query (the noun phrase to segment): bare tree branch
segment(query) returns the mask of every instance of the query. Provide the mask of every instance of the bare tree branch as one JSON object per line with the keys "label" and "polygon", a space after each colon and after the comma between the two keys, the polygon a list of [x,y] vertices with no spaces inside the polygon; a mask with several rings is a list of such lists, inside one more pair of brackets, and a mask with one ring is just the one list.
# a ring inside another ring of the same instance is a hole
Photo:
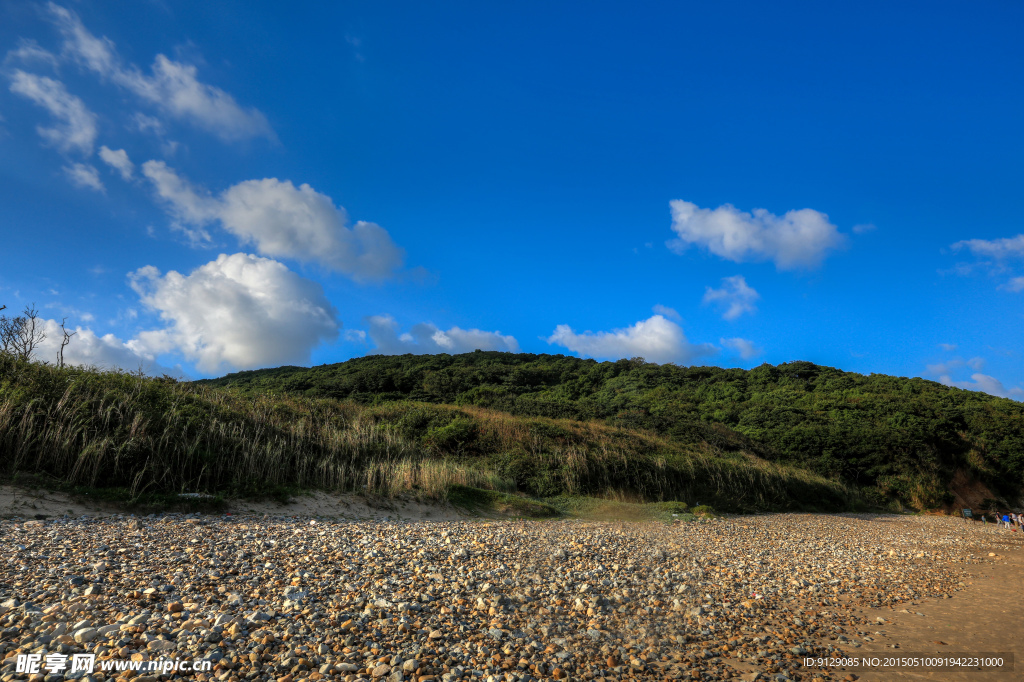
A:
{"label": "bare tree branch", "polygon": [[65,326],[67,317],[62,319],[61,325],[61,329],[63,336],[58,355],[58,368],[64,368],[64,349],[70,343],[71,337],[75,335],[78,332],[68,332]]}

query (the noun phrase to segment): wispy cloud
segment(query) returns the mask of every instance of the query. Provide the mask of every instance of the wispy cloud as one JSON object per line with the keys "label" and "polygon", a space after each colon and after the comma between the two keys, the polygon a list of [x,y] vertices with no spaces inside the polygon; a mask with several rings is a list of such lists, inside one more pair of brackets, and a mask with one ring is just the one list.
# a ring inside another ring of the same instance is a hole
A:
{"label": "wispy cloud", "polygon": [[127,153],[124,149],[116,150],[111,150],[105,145],[100,147],[99,154],[100,158],[112,168],[118,172],[125,181],[131,180],[133,176],[134,166]]}
{"label": "wispy cloud", "polygon": [[62,152],[76,151],[86,155],[91,155],[98,132],[96,115],[88,109],[82,100],[74,95],[70,94],[62,82],[16,69],[10,75],[11,80],[10,91],[26,98],[47,110],[55,120],[53,127],[37,126],[37,131],[44,140]]}
{"label": "wispy cloud", "polygon": [[757,310],[755,302],[761,298],[757,291],[748,285],[742,274],[729,277],[722,278],[722,288],[717,290],[707,286],[703,300],[704,304],[716,304],[723,310],[722,317],[727,320],[734,320],[746,313],[753,314]]}
{"label": "wispy cloud", "polygon": [[755,358],[763,353],[763,349],[756,347],[752,341],[741,338],[723,338],[719,340],[723,346],[733,351],[745,360]]}
{"label": "wispy cloud", "polygon": [[81,163],[76,162],[62,168],[72,183],[77,187],[90,189],[103,193],[105,192],[105,187],[99,177],[97,169],[93,166],[89,164]]}
{"label": "wispy cloud", "polygon": [[1000,397],[1011,398],[1015,400],[1024,400],[1024,389],[1017,387],[1007,389],[1001,381],[991,376],[979,373],[973,373],[970,381],[955,381],[948,375],[941,376],[939,380],[944,385],[983,392]]}
{"label": "wispy cloud", "polygon": [[968,251],[977,257],[990,258],[997,260],[1024,257],[1024,234],[1013,237],[990,240],[978,239],[963,240],[955,243],[950,247],[955,251]]}
{"label": "wispy cloud", "polygon": [[675,309],[659,304],[657,304],[652,307],[652,311],[657,314],[661,315],[676,322],[682,322],[682,317]]}
{"label": "wispy cloud", "polygon": [[151,67],[149,75],[144,74],[136,65],[123,63],[113,42],[106,37],[98,38],[85,27],[76,13],[51,2],[48,6],[49,16],[63,36],[63,53],[100,77],[123,88],[175,118],[191,123],[227,141],[233,141],[259,137],[274,138],[274,133],[264,114],[254,108],[242,108],[231,95],[219,88],[199,81],[197,67],[172,60],[162,54],[157,55]]}
{"label": "wispy cloud", "polygon": [[409,353],[416,354],[445,353],[453,354],[469,352],[476,350],[493,350],[513,352],[519,352],[519,342],[511,335],[504,335],[499,331],[485,331],[477,329],[462,329],[456,326],[444,331],[430,323],[415,324],[408,332],[401,332],[398,322],[389,315],[379,315],[367,318],[369,328],[368,334],[375,347],[374,353],[392,355]]}

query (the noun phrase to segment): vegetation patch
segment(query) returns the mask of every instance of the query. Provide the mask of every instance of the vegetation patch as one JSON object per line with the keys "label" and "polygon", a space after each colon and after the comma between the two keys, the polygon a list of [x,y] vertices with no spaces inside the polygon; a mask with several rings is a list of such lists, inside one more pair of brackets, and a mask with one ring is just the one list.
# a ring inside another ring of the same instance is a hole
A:
{"label": "vegetation patch", "polygon": [[560,516],[559,510],[546,503],[511,494],[459,485],[454,485],[447,491],[447,500],[454,506],[475,514],[510,516],[536,518],[547,518]]}

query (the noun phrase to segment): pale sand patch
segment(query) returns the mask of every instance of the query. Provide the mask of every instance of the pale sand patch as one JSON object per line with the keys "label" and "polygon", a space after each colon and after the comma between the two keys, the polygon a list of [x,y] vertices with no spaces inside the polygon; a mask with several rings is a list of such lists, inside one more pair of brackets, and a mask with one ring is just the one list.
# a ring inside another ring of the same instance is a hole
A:
{"label": "pale sand patch", "polygon": [[[883,682],[903,680],[933,680],[945,682],[1014,682],[1024,679],[1024,639],[1021,632],[1021,617],[1024,613],[1024,556],[1020,544],[1021,534],[1004,531],[993,536],[993,544],[984,551],[974,553],[974,559],[983,562],[964,565],[963,569],[968,575],[965,588],[952,594],[950,599],[929,599],[897,606],[893,609],[866,609],[860,612],[868,619],[875,642],[865,642],[861,648],[847,650],[850,655],[883,657],[925,653],[931,656],[977,655],[983,653],[1011,653],[1015,662],[1013,671],[950,670],[928,671],[923,668],[907,667],[903,669],[855,673],[862,682]],[[885,618],[885,623],[875,622],[878,617]],[[997,556],[988,557],[989,551]],[[843,679],[845,672],[836,677]]]}
{"label": "pale sand patch", "polygon": [[[225,511],[232,514],[254,514],[293,517],[322,517],[359,520],[389,519],[394,520],[459,520],[469,516],[448,504],[428,503],[411,500],[393,500],[366,498],[350,494],[331,494],[318,491],[293,497],[287,505],[271,500],[254,501],[229,499]],[[0,518],[18,516],[30,519],[36,516],[51,518],[68,514],[73,517],[86,516],[107,516],[132,512],[111,504],[90,500],[86,497],[69,495],[65,493],[0,484]]]}

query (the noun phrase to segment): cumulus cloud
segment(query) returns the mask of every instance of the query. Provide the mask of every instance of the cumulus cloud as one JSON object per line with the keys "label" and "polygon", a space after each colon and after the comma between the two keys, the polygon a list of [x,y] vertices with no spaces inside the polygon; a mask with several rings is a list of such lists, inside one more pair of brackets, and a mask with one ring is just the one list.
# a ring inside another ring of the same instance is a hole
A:
{"label": "cumulus cloud", "polygon": [[63,167],[65,173],[73,184],[78,187],[92,189],[101,193],[105,192],[105,188],[99,177],[97,169],[93,165],[82,163],[74,163]]}
{"label": "cumulus cloud", "polygon": [[97,134],[97,120],[95,115],[88,109],[80,98],[69,93],[62,82],[43,76],[32,74],[16,69],[11,74],[10,91],[26,98],[47,110],[55,120],[53,127],[37,126],[37,132],[45,141],[63,152],[77,151],[87,155],[91,154]]}
{"label": "cumulus cloud", "polygon": [[114,43],[106,37],[98,38],[85,28],[77,14],[51,2],[48,7],[50,17],[63,36],[63,52],[84,67],[152,104],[171,116],[191,123],[227,141],[263,137],[274,138],[273,132],[265,116],[258,109],[241,107],[231,95],[221,89],[198,81],[196,67],[171,60],[161,53],[156,56],[149,75],[144,74],[136,65],[122,63]]}
{"label": "cumulus cloud", "polygon": [[[103,370],[119,369],[129,371],[140,370],[149,375],[167,374],[178,377],[184,376],[179,370],[169,368],[157,363],[152,354],[141,352],[112,334],[99,335],[88,327],[66,327],[74,333],[63,353],[65,365],[96,367]],[[63,335],[59,321],[45,318],[42,322],[42,329],[46,337],[33,354],[35,359],[52,363],[57,362]]]}
{"label": "cumulus cloud", "polygon": [[142,166],[142,172],[152,183],[158,195],[176,220],[199,228],[217,221],[244,243],[252,243],[261,254],[273,257],[289,257],[308,262],[315,262],[359,280],[377,280],[386,278],[403,265],[404,251],[395,244],[386,230],[375,223],[360,221],[348,228],[348,215],[343,208],[335,206],[329,196],[319,193],[307,184],[296,186],[290,182],[272,178],[244,181],[229,188],[217,197],[183,179],[163,161],[147,161]]}
{"label": "cumulus cloud", "polygon": [[955,381],[948,375],[941,376],[939,380],[944,385],[957,387],[969,390],[981,391],[996,396],[1018,400],[1024,399],[1024,389],[1018,388],[1007,389],[997,378],[979,373],[973,373],[970,381]]}
{"label": "cumulus cloud", "polygon": [[722,317],[727,320],[734,320],[746,313],[753,313],[757,310],[755,302],[760,299],[759,293],[747,284],[742,275],[722,278],[722,288],[717,290],[707,286],[703,300],[705,304],[715,303],[723,310]]}
{"label": "cumulus cloud", "polygon": [[672,229],[679,237],[666,243],[675,253],[681,253],[693,245],[705,248],[715,255],[735,262],[772,261],[779,270],[787,270],[818,267],[830,252],[844,247],[848,239],[828,219],[826,214],[810,209],[789,211],[784,216],[777,216],[764,209],[756,209],[751,213],[743,212],[728,204],[712,209],[704,209],[689,201],[675,200],[670,203],[672,218]]}
{"label": "cumulus cloud", "polygon": [[741,338],[723,338],[719,340],[723,346],[732,350],[744,360],[752,359],[763,353],[762,349],[756,347],[752,341]]}
{"label": "cumulus cloud", "polygon": [[100,147],[99,154],[100,158],[112,168],[119,172],[122,178],[127,181],[132,179],[134,170],[134,165],[130,160],[127,153],[124,149],[116,150],[112,150],[104,145]]}
{"label": "cumulus cloud", "polygon": [[546,339],[548,343],[562,346],[582,356],[603,359],[615,359],[641,357],[650,362],[687,364],[698,357],[715,353],[717,349],[712,344],[690,344],[681,327],[658,313],[647,319],[639,321],[631,327],[611,331],[575,333],[569,325],[558,325],[552,335]]}
{"label": "cumulus cloud", "polygon": [[430,323],[415,324],[408,332],[401,332],[398,322],[389,315],[379,315],[367,318],[369,337],[377,349],[373,352],[386,355],[447,353],[454,354],[469,352],[476,350],[493,350],[513,352],[519,352],[519,344],[513,336],[503,335],[498,331],[491,332],[474,329],[465,330],[456,326],[444,331]]}
{"label": "cumulus cloud", "polygon": [[991,240],[976,239],[964,240],[954,243],[951,248],[955,251],[967,250],[976,257],[989,258],[999,261],[1007,259],[1024,257],[1024,233],[1014,237]]}
{"label": "cumulus cloud", "polygon": [[142,332],[128,344],[138,352],[154,355],[167,352],[179,352],[205,373],[216,373],[227,368],[244,369],[275,365],[308,363],[313,348],[338,336],[340,324],[335,309],[326,298],[320,285],[299,276],[277,261],[248,254],[219,255],[219,257],[186,275],[171,271],[164,275],[150,265],[131,274],[130,283],[147,307],[158,312],[169,325],[164,329]]}

